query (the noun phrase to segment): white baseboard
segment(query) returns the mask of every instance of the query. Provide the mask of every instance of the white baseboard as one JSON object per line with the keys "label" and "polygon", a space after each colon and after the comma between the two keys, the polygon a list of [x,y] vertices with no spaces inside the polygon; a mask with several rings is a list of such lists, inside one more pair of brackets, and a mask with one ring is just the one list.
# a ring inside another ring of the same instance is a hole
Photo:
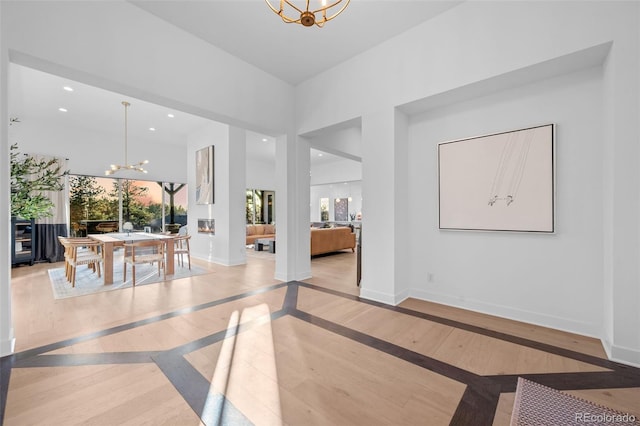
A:
{"label": "white baseboard", "polygon": [[275,271],[275,279],[285,282],[294,281],[302,281],[307,279],[312,278],[311,270],[300,272],[294,274],[288,274],[285,272]]}
{"label": "white baseboard", "polygon": [[409,296],[414,298],[477,312],[523,322],[551,328],[562,331],[578,334],[589,337],[600,339],[600,334],[599,325],[595,324],[577,321],[566,318],[513,308],[508,306],[494,304],[467,298],[461,299],[455,296],[427,291],[426,290],[413,288],[409,292]]}
{"label": "white baseboard", "polygon": [[360,294],[360,298],[382,303],[390,305],[394,305],[394,297],[392,294],[384,293],[366,289],[361,287]]}
{"label": "white baseboard", "polygon": [[246,264],[246,259],[244,258],[228,259],[216,258],[212,258],[212,259],[208,261],[210,262],[218,264],[225,266],[236,266]]}
{"label": "white baseboard", "polygon": [[361,283],[360,297],[364,299],[395,306],[397,305],[409,297],[409,290],[405,290],[398,294],[393,294],[380,292],[373,290],[367,289],[363,282]]}
{"label": "white baseboard", "polygon": [[225,266],[234,266],[246,264],[246,257],[239,257],[235,259],[228,260],[220,258],[202,256],[192,253],[191,256],[192,258],[211,263],[219,264]]}
{"label": "white baseboard", "polygon": [[410,289],[406,289],[395,295],[394,299],[395,301],[394,306],[398,305],[410,297]]}
{"label": "white baseboard", "polygon": [[640,368],[640,350],[619,346],[613,345],[609,345],[608,349],[607,354],[610,360],[638,368]]}
{"label": "white baseboard", "polygon": [[0,357],[2,357],[13,354],[15,350],[15,337],[13,337],[13,329],[11,329],[10,332],[10,338],[6,339],[0,341]]}
{"label": "white baseboard", "polygon": [[310,268],[308,271],[304,271],[296,274],[296,276],[295,280],[300,281],[301,281],[312,278],[312,274]]}

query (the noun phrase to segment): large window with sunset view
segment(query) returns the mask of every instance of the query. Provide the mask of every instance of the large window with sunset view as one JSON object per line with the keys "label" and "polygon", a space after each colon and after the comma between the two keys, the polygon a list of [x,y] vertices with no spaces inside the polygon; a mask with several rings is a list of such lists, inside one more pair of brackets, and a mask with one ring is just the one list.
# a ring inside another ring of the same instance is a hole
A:
{"label": "large window with sunset view", "polygon": [[95,233],[115,232],[121,229],[121,222],[131,222],[136,230],[151,230],[151,232],[177,232],[180,226],[187,224],[187,184],[97,177],[78,175],[71,175],[69,179],[70,205],[70,219],[72,235],[79,236]]}

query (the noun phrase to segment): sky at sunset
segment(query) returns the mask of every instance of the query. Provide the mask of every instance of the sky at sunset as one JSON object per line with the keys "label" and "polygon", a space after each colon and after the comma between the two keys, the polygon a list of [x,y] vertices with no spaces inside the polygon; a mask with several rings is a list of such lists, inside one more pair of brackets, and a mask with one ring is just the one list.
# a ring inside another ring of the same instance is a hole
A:
{"label": "sky at sunset", "polygon": [[[146,199],[141,199],[142,203],[146,205],[154,203],[160,204],[162,200],[162,188],[154,181],[147,181],[137,180],[133,182],[136,186],[149,188]],[[187,202],[187,188],[184,188],[175,196],[174,201],[176,206],[183,206],[186,210]],[[108,178],[96,177],[97,184],[104,187],[107,194],[112,190],[114,179],[112,178]],[[169,202],[169,197],[167,193],[165,201],[168,205]]]}

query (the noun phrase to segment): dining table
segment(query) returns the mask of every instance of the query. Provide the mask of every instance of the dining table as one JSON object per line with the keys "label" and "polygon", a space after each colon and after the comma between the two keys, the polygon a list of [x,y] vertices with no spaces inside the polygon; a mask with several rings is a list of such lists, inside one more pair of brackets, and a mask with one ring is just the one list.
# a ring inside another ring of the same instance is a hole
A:
{"label": "dining table", "polygon": [[174,239],[177,234],[157,234],[145,232],[116,232],[118,233],[96,234],[89,234],[88,237],[101,243],[103,247],[103,263],[104,285],[113,284],[114,254],[115,247],[122,247],[126,243],[131,243],[146,240],[163,240],[165,244],[166,261],[165,259],[166,275],[173,275],[175,270],[174,263]]}

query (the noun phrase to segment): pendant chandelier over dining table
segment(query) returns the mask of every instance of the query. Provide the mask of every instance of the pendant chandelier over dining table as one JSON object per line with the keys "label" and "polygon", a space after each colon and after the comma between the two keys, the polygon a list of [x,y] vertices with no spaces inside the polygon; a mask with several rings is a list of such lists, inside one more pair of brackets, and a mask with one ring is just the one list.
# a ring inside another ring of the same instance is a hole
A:
{"label": "pendant chandelier over dining table", "polygon": [[[320,8],[310,10],[310,4],[311,0],[264,0],[273,12],[280,16],[285,23],[296,23],[308,27],[315,25],[322,28],[326,22],[331,20],[338,16],[349,4],[350,0],[334,0],[327,4],[327,0],[313,0],[320,1]],[[279,8],[273,5],[279,2]],[[306,7],[301,6],[306,3]]]}
{"label": "pendant chandelier over dining table", "polygon": [[148,160],[144,160],[140,162],[130,165],[128,162],[128,137],[127,133],[128,121],[128,108],[130,105],[130,103],[126,101],[122,101],[122,105],[123,105],[125,109],[124,130],[124,165],[119,165],[111,164],[109,169],[105,170],[105,175],[111,175],[121,170],[131,170],[146,173],[148,172],[142,166],[148,163]]}

